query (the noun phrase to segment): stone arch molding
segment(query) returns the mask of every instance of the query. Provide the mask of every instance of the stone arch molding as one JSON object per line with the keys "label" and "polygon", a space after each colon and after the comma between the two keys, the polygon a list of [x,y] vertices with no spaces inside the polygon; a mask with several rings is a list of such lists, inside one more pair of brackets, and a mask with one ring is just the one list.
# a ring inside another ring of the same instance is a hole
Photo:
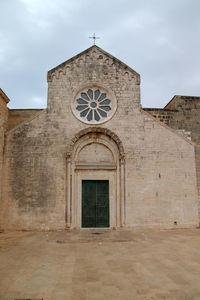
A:
{"label": "stone arch molding", "polygon": [[119,151],[120,159],[124,159],[125,154],[124,153],[124,148],[122,143],[120,139],[115,133],[110,130],[106,128],[98,127],[89,127],[82,130],[75,135],[70,144],[69,150],[67,154],[67,156],[71,157],[74,147],[75,143],[82,137],[85,135],[88,135],[93,133],[100,134],[104,134],[104,135],[109,137],[110,138],[115,142],[117,146]]}
{"label": "stone arch molding", "polygon": [[[121,141],[116,134],[115,134],[109,129],[97,127],[93,128],[86,128],[75,135],[71,142],[69,150],[67,154],[67,170],[66,193],[66,226],[69,228],[81,228],[81,190],[82,180],[109,180],[110,190],[110,228],[125,226],[125,172],[124,153],[124,149]],[[85,149],[96,145],[98,150],[105,149],[105,157],[110,159],[104,161],[104,155],[100,156],[103,160],[95,162],[94,159],[88,160],[87,162],[79,161],[80,153],[84,153]],[[111,154],[106,157],[106,152]]]}

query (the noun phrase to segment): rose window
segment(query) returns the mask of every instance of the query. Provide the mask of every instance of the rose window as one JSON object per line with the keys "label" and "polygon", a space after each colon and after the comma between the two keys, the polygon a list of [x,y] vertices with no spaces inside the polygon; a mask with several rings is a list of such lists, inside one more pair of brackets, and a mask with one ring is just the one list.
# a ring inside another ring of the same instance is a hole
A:
{"label": "rose window", "polygon": [[80,117],[86,118],[89,122],[90,121],[94,120],[98,122],[100,119],[108,117],[107,116],[107,112],[111,110],[110,104],[111,102],[112,101],[107,98],[107,93],[101,93],[99,89],[95,90],[90,89],[89,88],[87,92],[82,92],[80,96],[82,96],[75,101],[77,101],[77,105],[76,109],[81,112],[80,113]]}
{"label": "rose window", "polygon": [[114,113],[116,109],[116,103],[115,99],[112,94],[103,89],[97,87],[95,88],[91,88],[85,89],[80,92],[76,95],[75,100],[72,105],[72,110],[78,119],[86,123],[91,124],[103,123],[104,122],[111,118]]}

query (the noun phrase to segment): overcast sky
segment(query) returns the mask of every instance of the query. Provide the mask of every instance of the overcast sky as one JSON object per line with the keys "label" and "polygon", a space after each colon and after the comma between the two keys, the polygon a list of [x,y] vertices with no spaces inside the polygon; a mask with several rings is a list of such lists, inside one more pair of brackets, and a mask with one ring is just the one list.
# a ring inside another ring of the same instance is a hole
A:
{"label": "overcast sky", "polygon": [[143,107],[164,107],[174,95],[187,95],[200,96],[200,0],[0,0],[0,86],[10,99],[9,108],[46,108],[47,90],[46,75],[47,71],[91,46],[93,42],[88,37],[94,33],[101,38],[97,40],[97,45],[127,64],[141,75],[141,99]]}

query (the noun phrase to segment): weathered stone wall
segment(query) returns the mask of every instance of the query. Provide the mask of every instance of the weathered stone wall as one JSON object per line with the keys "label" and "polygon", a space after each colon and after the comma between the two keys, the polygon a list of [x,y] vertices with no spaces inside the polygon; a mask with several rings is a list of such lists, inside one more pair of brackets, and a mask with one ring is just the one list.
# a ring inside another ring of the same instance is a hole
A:
{"label": "weathered stone wall", "polygon": [[2,189],[3,171],[3,163],[4,145],[5,141],[4,136],[7,129],[8,123],[8,111],[7,104],[9,101],[8,97],[6,96],[4,92],[0,89],[0,204],[1,202]]}
{"label": "weathered stone wall", "polygon": [[21,123],[28,120],[31,120],[37,113],[42,111],[44,109],[9,109],[8,127],[8,131],[9,130],[15,127]]}
{"label": "weathered stone wall", "polygon": [[158,119],[166,124],[172,128],[176,130],[183,130],[186,132],[190,132],[191,139],[195,144],[195,158],[196,162],[197,182],[198,186],[199,204],[200,208],[200,97],[184,96],[174,96],[172,100],[166,105],[164,109],[151,109],[145,108],[144,110],[148,112]]}
{"label": "weathered stone wall", "polygon": [[[169,128],[151,119],[148,114],[144,114],[144,124],[145,134],[143,147],[139,147],[137,155],[132,156],[137,162],[131,166],[135,173],[133,178],[138,178],[137,182],[131,178],[131,170],[126,179],[130,180],[130,190],[138,196],[130,197],[130,207],[132,207],[132,213],[135,209],[139,210],[136,213],[137,225],[141,224],[141,220],[145,221],[146,225],[151,224],[161,224],[165,227],[171,227],[175,224],[182,225],[192,224],[193,216],[197,223],[197,215],[195,211],[197,208],[197,201],[195,176],[194,148],[189,141],[185,143],[186,140],[181,137]],[[136,207],[136,200],[138,204]],[[190,213],[192,208],[192,213]]]}
{"label": "weathered stone wall", "polygon": [[[56,136],[57,132],[48,122],[48,118],[45,110],[29,122],[22,124],[15,129],[7,132],[7,143],[5,157],[5,187],[3,201],[2,219],[8,228],[17,229],[34,229],[63,228],[64,220],[64,206],[59,207],[59,203],[60,196],[64,202],[62,195],[63,187],[55,186],[55,178],[60,176],[61,171],[59,167],[65,168],[65,158],[61,152],[57,152],[59,149],[56,144],[57,140]],[[65,176],[64,171],[61,176]],[[56,173],[59,169],[60,173]],[[60,167],[60,160],[62,164]]]}
{"label": "weathered stone wall", "polygon": [[171,121],[172,120],[173,120],[176,114],[177,112],[178,114],[178,110],[174,109],[170,109],[154,108],[143,108],[143,110],[149,113],[158,120],[169,126]]}
{"label": "weathered stone wall", "polygon": [[[114,116],[103,124],[94,126],[114,132],[123,145],[125,158],[125,226],[151,226],[155,227],[196,226],[198,222],[197,209],[197,195],[194,153],[193,144],[162,124],[156,121],[152,116],[141,110],[140,97],[139,75],[125,65],[95,46],[52,70],[48,74],[48,103],[47,110],[40,113],[29,122],[25,122],[8,132],[5,153],[5,185],[1,215],[2,224],[4,228],[15,229],[61,229],[65,228],[67,209],[67,195],[69,187],[67,181],[66,154],[71,152],[72,141],[77,134],[90,126],[78,120],[72,113],[71,104],[76,94],[82,87],[94,85],[102,87],[113,92],[117,100],[117,110]],[[95,162],[95,153],[91,153],[91,159]],[[71,183],[74,184],[74,175],[72,171]],[[117,190],[120,183],[116,181],[115,187]],[[98,170],[93,173],[97,174]]]}

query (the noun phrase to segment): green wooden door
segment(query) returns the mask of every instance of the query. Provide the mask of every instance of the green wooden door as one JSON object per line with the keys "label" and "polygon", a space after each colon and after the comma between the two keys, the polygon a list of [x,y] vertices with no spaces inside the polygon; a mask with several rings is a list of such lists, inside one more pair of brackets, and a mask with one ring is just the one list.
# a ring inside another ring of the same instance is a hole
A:
{"label": "green wooden door", "polygon": [[109,182],[106,180],[83,180],[82,183],[82,227],[85,228],[105,227],[109,227]]}

